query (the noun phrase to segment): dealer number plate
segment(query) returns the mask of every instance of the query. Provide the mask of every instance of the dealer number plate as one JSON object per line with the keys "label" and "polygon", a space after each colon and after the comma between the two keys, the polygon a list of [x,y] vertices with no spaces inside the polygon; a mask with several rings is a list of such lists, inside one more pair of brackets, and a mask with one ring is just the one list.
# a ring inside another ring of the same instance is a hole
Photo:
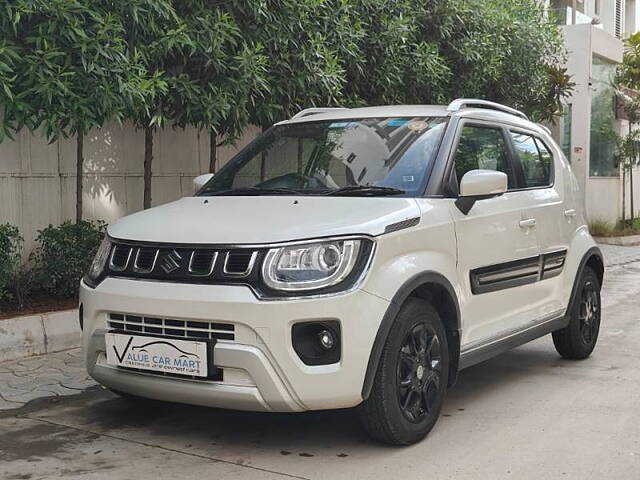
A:
{"label": "dealer number plate", "polygon": [[188,376],[207,377],[207,343],[203,342],[154,337],[141,336],[113,333],[105,333],[107,363],[116,366],[163,372]]}

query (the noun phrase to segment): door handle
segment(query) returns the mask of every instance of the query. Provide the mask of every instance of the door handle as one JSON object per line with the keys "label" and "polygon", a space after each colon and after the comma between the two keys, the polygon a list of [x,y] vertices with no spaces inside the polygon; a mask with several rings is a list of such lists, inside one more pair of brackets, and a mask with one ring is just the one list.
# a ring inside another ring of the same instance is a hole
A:
{"label": "door handle", "polygon": [[535,226],[536,224],[536,220],[535,218],[532,218],[528,219],[522,220],[519,222],[519,226],[522,228],[530,228]]}
{"label": "door handle", "polygon": [[578,214],[577,213],[575,209],[569,209],[564,211],[564,216],[567,217],[574,217]]}

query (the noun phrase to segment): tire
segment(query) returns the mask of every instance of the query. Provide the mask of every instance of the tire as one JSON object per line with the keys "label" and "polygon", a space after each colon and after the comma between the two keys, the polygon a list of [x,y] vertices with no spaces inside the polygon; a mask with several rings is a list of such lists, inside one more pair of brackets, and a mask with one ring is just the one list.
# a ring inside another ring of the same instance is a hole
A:
{"label": "tire", "polygon": [[402,306],[395,319],[383,349],[370,395],[359,407],[359,417],[366,432],[375,440],[392,445],[410,445],[423,439],[434,426],[439,416],[446,394],[450,364],[449,351],[445,329],[437,312],[427,301],[410,298]]}
{"label": "tire", "polygon": [[558,353],[566,359],[581,360],[590,356],[596,344],[599,332],[601,316],[600,283],[593,269],[586,265],[578,283],[576,296],[568,314],[570,318],[569,324],[564,328],[553,332],[553,342]]}

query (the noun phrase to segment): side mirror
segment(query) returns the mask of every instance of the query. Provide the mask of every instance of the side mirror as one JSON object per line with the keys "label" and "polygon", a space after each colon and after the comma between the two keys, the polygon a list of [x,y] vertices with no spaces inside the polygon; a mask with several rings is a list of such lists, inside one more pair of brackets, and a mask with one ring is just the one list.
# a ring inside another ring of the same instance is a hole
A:
{"label": "side mirror", "polygon": [[207,173],[198,176],[193,179],[194,192],[196,192],[200,190],[214,175],[213,173]]}
{"label": "side mirror", "polygon": [[476,201],[500,195],[506,192],[508,187],[508,178],[505,173],[493,170],[484,170],[479,169],[469,171],[464,175],[460,183],[459,195],[456,204],[462,213],[466,215],[472,207]]}

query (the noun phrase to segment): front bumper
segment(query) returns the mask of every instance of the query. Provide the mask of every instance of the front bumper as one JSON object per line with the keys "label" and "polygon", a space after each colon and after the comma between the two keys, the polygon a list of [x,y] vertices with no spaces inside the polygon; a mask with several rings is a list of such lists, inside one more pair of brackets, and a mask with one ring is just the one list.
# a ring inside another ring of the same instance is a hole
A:
{"label": "front bumper", "polygon": [[[155,399],[231,409],[266,411],[297,411],[353,407],[362,401],[361,392],[370,352],[381,320],[388,306],[387,301],[361,290],[330,297],[271,301],[259,301],[247,286],[181,284],[112,278],[107,278],[94,289],[81,285],[80,295],[84,319],[83,343],[88,373],[101,384],[120,391]],[[215,344],[213,356],[215,366],[223,369],[222,381],[184,379],[122,369],[106,364],[104,337],[110,312],[188,320],[195,320],[234,324],[236,337],[233,341],[221,340]],[[294,323],[311,320],[338,320],[341,326],[342,340],[341,361],[336,365],[306,366],[294,351],[291,341],[291,328]]]}

